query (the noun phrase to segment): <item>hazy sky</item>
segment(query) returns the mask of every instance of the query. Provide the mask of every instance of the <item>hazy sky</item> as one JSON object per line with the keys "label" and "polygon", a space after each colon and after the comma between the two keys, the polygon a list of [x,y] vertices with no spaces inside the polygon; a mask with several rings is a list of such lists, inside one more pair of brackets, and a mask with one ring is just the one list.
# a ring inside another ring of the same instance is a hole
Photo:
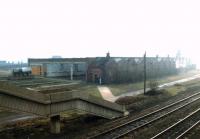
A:
{"label": "hazy sky", "polygon": [[106,52],[110,51],[111,56],[142,56],[146,49],[147,54],[153,56],[157,54],[161,56],[166,56],[169,54],[173,57],[179,49],[187,56],[194,58],[198,58],[199,53],[198,49],[200,45],[200,0],[53,0],[36,0],[32,1],[28,0],[0,0],[0,59],[11,60],[21,60],[25,61],[28,57],[50,57],[53,55],[59,55],[63,57],[76,57],[105,56]]}

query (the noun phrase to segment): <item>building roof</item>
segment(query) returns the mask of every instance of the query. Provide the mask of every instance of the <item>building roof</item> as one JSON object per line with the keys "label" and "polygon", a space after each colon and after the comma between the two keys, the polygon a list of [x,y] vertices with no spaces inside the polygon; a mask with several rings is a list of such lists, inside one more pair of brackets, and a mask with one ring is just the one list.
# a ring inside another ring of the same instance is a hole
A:
{"label": "building roof", "polygon": [[85,62],[90,61],[88,60],[92,58],[38,58],[40,59],[29,58],[28,61],[28,63],[32,63],[36,62],[37,64],[37,62],[42,63],[57,62]]}
{"label": "building roof", "polygon": [[[31,63],[43,63],[60,62],[86,62],[94,65],[95,64],[97,66],[104,65],[108,60],[112,60],[116,62],[130,60],[134,60],[136,63],[144,59],[142,58],[144,57],[108,57],[110,58],[106,57],[87,57],[85,58],[36,58],[38,59],[33,58],[29,58],[28,61],[29,65]],[[147,59],[153,59],[151,60],[158,59],[159,61],[167,59],[174,60],[175,60],[175,58],[167,57],[147,57]]]}

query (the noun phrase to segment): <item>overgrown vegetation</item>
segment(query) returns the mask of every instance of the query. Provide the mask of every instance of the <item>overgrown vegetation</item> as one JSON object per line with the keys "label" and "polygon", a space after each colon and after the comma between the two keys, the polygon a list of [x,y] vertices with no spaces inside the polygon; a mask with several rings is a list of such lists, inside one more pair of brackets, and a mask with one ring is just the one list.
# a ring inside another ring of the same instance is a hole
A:
{"label": "overgrown vegetation", "polygon": [[158,90],[158,81],[154,80],[152,80],[149,82],[149,86],[150,90],[145,93],[145,95],[157,95],[163,92],[163,90]]}
{"label": "overgrown vegetation", "polygon": [[152,80],[149,82],[149,86],[151,90],[157,90],[158,88],[158,81],[154,80]]}
{"label": "overgrown vegetation", "polygon": [[[111,84],[107,85],[110,89],[113,94],[113,95],[117,96],[128,92],[136,91],[142,89],[143,89],[144,85],[143,87],[143,82],[139,82],[135,83],[131,83],[115,84]],[[173,76],[170,76],[162,78],[155,80],[159,83],[158,85],[174,81],[193,76],[200,73],[198,72],[200,71],[194,70],[196,71],[192,71],[185,73]],[[151,80],[147,80],[147,88],[149,87],[150,81],[153,81]]]}
{"label": "overgrown vegetation", "polygon": [[163,98],[166,97],[170,96],[170,94],[167,90],[163,89],[161,90],[155,90],[151,91],[153,90],[148,91],[148,95],[140,94],[142,95],[134,96],[129,96],[121,97],[115,101],[116,103],[121,105],[125,105],[129,108],[133,106],[132,105],[144,104],[145,106],[145,104],[150,102],[151,104],[151,101],[155,101],[157,99],[159,102],[159,99],[163,97]]}
{"label": "overgrown vegetation", "polygon": [[81,88],[81,93],[86,93],[90,95],[91,96],[99,98],[103,98],[102,97],[97,87],[97,85],[93,84],[87,84],[86,86]]}
{"label": "overgrown vegetation", "polygon": [[130,105],[130,104],[138,102],[143,100],[144,98],[145,100],[145,96],[144,95],[140,95],[136,97],[132,96],[128,96],[122,97],[118,99],[115,101],[117,104],[124,105]]}
{"label": "overgrown vegetation", "polygon": [[132,96],[122,97],[117,100],[116,99],[116,103],[120,104],[121,105],[125,105],[127,110],[135,111],[139,111],[142,109],[144,109],[158,104],[164,101],[166,101],[175,96],[178,94],[187,93],[187,94],[191,92],[196,92],[200,90],[200,88],[199,83],[200,79],[197,79],[189,82],[187,82],[180,84],[175,84],[174,86],[168,87],[164,89],[157,89],[156,92],[147,92],[151,94],[151,93],[154,95],[146,95],[142,94],[137,96]]}

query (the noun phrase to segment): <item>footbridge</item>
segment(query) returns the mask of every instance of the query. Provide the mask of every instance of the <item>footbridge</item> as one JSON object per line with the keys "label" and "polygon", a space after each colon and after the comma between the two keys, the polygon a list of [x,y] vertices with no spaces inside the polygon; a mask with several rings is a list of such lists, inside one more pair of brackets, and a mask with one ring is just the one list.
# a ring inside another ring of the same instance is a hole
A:
{"label": "footbridge", "polygon": [[85,93],[81,93],[80,91],[73,91],[59,92],[47,94],[43,94],[43,93],[32,90],[29,90],[25,88],[19,87],[8,82],[4,81],[0,81],[0,107],[4,107],[13,110],[32,114],[45,117],[50,117],[51,127],[51,132],[54,133],[59,133],[60,131],[60,114],[63,112],[75,110],[102,117],[106,118],[111,119],[123,116],[128,114],[124,107],[121,106],[104,100],[93,97]]}

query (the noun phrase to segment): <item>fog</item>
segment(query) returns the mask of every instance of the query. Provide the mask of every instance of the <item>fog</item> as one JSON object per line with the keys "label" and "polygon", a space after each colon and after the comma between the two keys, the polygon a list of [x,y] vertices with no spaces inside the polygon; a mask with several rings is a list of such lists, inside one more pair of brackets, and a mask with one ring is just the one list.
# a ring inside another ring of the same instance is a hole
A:
{"label": "fog", "polygon": [[59,1],[45,0],[41,1],[37,0],[33,1],[19,0],[20,1],[10,0],[0,1],[0,60],[19,61],[26,61],[28,57],[36,58],[40,57],[41,58],[51,57],[54,55],[58,55],[64,57],[86,57],[105,56],[106,52],[110,52],[112,56],[142,56],[146,50],[147,52],[147,56],[154,56],[158,54],[160,56],[175,56],[178,50],[181,50],[182,55],[186,57],[190,57],[194,62],[200,65],[198,61],[200,41],[200,8],[199,10],[200,2],[197,0],[192,0],[188,1],[184,0],[170,0],[166,1],[154,0],[144,0],[136,1],[128,0],[124,1],[114,0],[100,0],[102,1],[86,0],[83,1],[79,0],[67,1],[63,0]]}

